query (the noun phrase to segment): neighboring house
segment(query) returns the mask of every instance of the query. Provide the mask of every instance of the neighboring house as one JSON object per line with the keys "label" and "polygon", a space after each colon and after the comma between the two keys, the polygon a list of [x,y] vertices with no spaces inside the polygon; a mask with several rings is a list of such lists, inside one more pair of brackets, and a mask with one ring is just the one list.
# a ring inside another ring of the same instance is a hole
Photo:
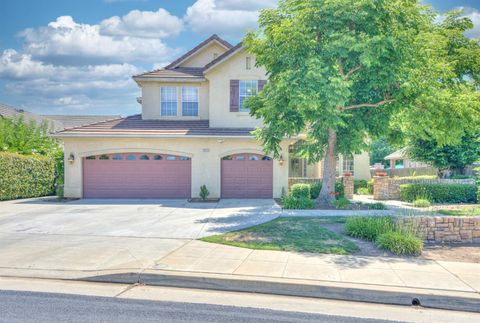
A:
{"label": "neighboring house", "polygon": [[22,116],[27,123],[32,121],[38,124],[47,123],[51,131],[53,132],[75,127],[96,123],[108,120],[119,119],[120,115],[106,115],[102,116],[88,115],[40,115],[29,112],[22,109],[16,108],[6,104],[0,103],[0,117],[9,118],[16,118]]}
{"label": "neighboring house", "polygon": [[[241,44],[234,46],[214,35],[164,68],[132,77],[141,88],[142,96],[136,100],[142,104],[142,114],[60,131],[54,135],[64,141],[65,151],[65,196],[91,198],[183,198],[198,197],[201,185],[206,185],[212,198],[265,198],[280,197],[288,188],[288,176],[321,177],[320,163],[308,167],[303,160],[290,158],[290,151],[299,138],[284,139],[281,144],[282,156],[277,160],[264,153],[261,145],[251,133],[256,127],[262,127],[262,121],[251,117],[243,103],[246,98],[261,91],[266,82],[266,72],[263,68],[255,66],[255,58],[244,50]],[[341,159],[340,165],[353,171],[360,177],[369,178],[368,155],[362,154],[349,159]]]}
{"label": "neighboring house", "polygon": [[390,169],[405,168],[423,168],[430,167],[428,164],[420,162],[415,161],[409,158],[407,154],[407,150],[406,148],[402,148],[385,157],[384,159],[389,161],[390,163]]}

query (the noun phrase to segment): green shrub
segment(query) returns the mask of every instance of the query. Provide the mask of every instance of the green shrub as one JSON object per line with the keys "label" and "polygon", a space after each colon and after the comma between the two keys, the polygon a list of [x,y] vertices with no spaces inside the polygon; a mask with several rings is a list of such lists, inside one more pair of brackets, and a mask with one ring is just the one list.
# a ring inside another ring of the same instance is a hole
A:
{"label": "green shrub", "polygon": [[[320,182],[316,182],[312,184],[304,184],[306,185],[310,185],[310,198],[312,199],[316,199],[319,195],[322,187],[322,183]],[[335,186],[335,190],[337,194],[337,198],[343,197],[344,195],[344,186],[342,182],[340,181],[336,181]],[[292,187],[293,190],[293,186],[297,185],[299,184],[294,184]]]}
{"label": "green shrub", "polygon": [[367,184],[368,193],[371,195],[374,193],[374,180],[372,179],[368,181]]}
{"label": "green shrub", "polygon": [[464,175],[452,175],[451,177],[450,175],[450,179],[469,179],[473,178],[472,176]]}
{"label": "green shrub", "polygon": [[366,180],[354,180],[354,193],[358,193],[359,189],[361,189],[362,188],[367,189],[368,183]]}
{"label": "green shrub", "polygon": [[37,156],[26,156],[13,153],[0,153],[0,200],[7,200],[12,199],[45,196],[54,194],[55,184],[55,171],[56,165],[54,160],[49,158]]}
{"label": "green shrub", "polygon": [[200,188],[200,192],[199,195],[202,200],[205,201],[210,194],[209,190],[207,189],[206,185],[202,185]]}
{"label": "green shrub", "polygon": [[307,197],[297,198],[296,198],[292,196],[287,196],[282,199],[282,204],[284,209],[312,209],[316,206],[313,200]]}
{"label": "green shrub", "polygon": [[422,208],[426,208],[431,206],[430,200],[426,199],[418,198],[420,199],[416,199],[413,203],[414,208],[415,207]]}
{"label": "green shrub", "polygon": [[319,195],[322,187],[322,184],[319,182],[317,182],[310,185],[310,196],[312,199],[316,199]]}
{"label": "green shrub", "polygon": [[334,207],[338,209],[344,209],[348,208],[351,204],[351,203],[348,199],[344,197],[341,197],[337,199],[333,202]]}
{"label": "green shrub", "polygon": [[423,247],[423,241],[412,233],[403,232],[399,231],[390,231],[379,235],[376,241],[376,245],[380,248],[391,252],[398,255],[418,255],[422,253]]}
{"label": "green shrub", "polygon": [[425,198],[434,203],[474,203],[477,201],[476,190],[477,190],[476,185],[458,184],[404,184],[400,186],[400,195],[402,201],[412,202],[419,198]]}
{"label": "green shrub", "polygon": [[345,226],[345,230],[347,234],[353,237],[364,239],[371,241],[375,241],[379,235],[389,232],[394,230],[394,225],[392,217],[373,217],[351,217],[347,218]]}
{"label": "green shrub", "polygon": [[310,184],[298,183],[293,185],[292,186],[290,195],[295,198],[310,198]]}
{"label": "green shrub", "polygon": [[367,204],[368,209],[373,210],[385,210],[386,208],[385,204],[378,202],[377,203],[373,203]]}
{"label": "green shrub", "polygon": [[357,194],[362,195],[370,195],[370,193],[368,189],[369,188],[359,188],[357,192]]}

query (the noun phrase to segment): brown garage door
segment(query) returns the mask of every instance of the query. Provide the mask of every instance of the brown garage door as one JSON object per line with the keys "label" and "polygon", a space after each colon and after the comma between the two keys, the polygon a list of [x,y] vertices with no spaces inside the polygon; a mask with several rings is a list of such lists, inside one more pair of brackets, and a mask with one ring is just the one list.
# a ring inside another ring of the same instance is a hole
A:
{"label": "brown garage door", "polygon": [[83,159],[83,185],[85,198],[191,198],[191,161],[188,157],[163,154],[131,153],[122,153],[94,156],[90,156]]}
{"label": "brown garage door", "polygon": [[254,154],[242,153],[244,154],[237,154],[224,157],[221,162],[221,192],[222,198],[273,198],[273,162],[270,157]]}

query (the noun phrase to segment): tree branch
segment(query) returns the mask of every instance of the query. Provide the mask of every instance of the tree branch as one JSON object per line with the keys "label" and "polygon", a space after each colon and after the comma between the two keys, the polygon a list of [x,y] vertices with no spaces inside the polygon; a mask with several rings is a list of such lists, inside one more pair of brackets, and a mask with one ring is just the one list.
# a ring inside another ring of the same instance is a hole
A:
{"label": "tree branch", "polygon": [[374,104],[369,103],[353,105],[348,106],[340,108],[342,110],[348,110],[366,107],[371,107],[375,108],[380,106],[396,101],[393,99],[387,99]]}
{"label": "tree branch", "polygon": [[337,60],[338,64],[340,73],[346,82],[348,80],[350,76],[361,68],[361,65],[359,65],[353,68],[347,72],[345,74],[345,70],[344,70],[341,58],[340,58]]}

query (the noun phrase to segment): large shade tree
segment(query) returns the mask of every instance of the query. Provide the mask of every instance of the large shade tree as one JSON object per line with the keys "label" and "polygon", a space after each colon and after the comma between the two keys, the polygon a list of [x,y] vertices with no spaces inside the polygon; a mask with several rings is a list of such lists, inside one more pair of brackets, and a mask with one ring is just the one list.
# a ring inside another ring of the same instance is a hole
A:
{"label": "large shade tree", "polygon": [[[416,117],[423,118],[421,113],[401,114],[404,109],[418,110],[435,106],[428,99],[429,91],[433,91],[445,68],[442,43],[437,43],[434,27],[435,14],[415,0],[280,0],[278,8],[263,10],[259,19],[260,31],[246,35],[244,43],[249,51],[256,55],[257,64],[266,68],[270,82],[261,93],[247,102],[252,115],[263,119],[265,127],[257,130],[257,136],[263,143],[265,149],[279,157],[281,139],[304,133],[305,139],[299,147],[297,154],[313,162],[324,158],[323,183],[321,192],[318,198],[318,203],[330,203],[334,195],[336,155],[356,153],[366,148],[367,137],[377,137],[387,132],[391,121],[400,116],[405,120],[411,120]],[[416,101],[423,96],[429,106],[416,107]],[[437,116],[444,120],[444,116],[439,112]]]}

